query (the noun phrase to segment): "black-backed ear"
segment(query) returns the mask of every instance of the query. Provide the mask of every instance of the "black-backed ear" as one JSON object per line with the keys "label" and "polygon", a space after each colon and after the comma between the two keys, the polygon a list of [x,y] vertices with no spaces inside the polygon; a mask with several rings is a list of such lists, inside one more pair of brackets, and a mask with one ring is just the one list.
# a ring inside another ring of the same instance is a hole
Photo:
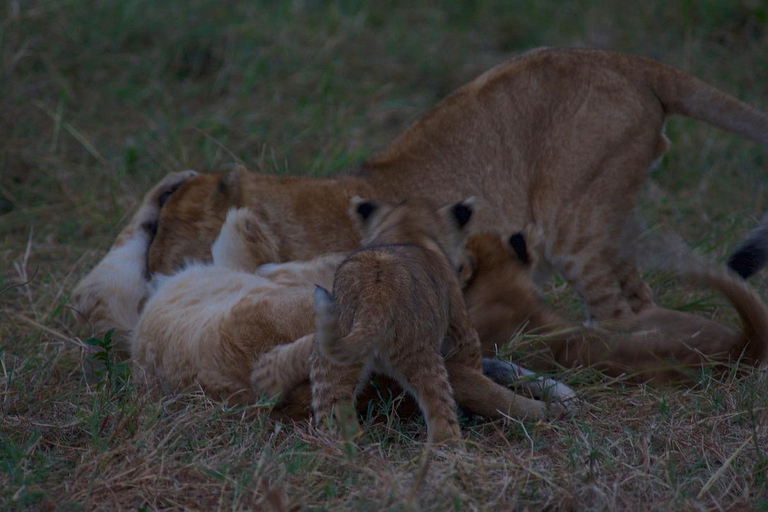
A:
{"label": "black-backed ear", "polygon": [[511,235],[509,239],[509,244],[517,256],[521,263],[526,264],[530,263],[530,260],[528,252],[525,238],[522,232],[518,232]]}
{"label": "black-backed ear", "polygon": [[244,175],[249,172],[244,166],[237,164],[222,166],[222,170],[230,170],[221,177],[217,187],[217,191],[221,196],[225,196],[230,204],[239,204],[242,194],[242,183],[245,179]]}
{"label": "black-backed ear", "polygon": [[457,203],[451,207],[451,212],[460,229],[464,228],[470,220],[473,214],[474,198],[471,197],[459,203]]}
{"label": "black-backed ear", "polygon": [[355,196],[351,201],[351,206],[356,215],[359,217],[362,222],[366,222],[371,216],[379,207],[379,205],[372,201]]}

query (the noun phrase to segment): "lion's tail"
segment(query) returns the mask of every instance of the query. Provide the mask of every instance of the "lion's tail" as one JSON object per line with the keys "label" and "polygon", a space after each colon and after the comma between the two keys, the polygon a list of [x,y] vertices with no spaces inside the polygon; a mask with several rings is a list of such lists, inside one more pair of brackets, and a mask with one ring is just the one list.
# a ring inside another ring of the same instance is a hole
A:
{"label": "lion's tail", "polygon": [[753,229],[731,255],[728,260],[727,265],[744,279],[747,279],[765,267],[768,262],[768,213],[763,216],[757,227]]}
{"label": "lion's tail", "polygon": [[728,269],[714,264],[696,266],[687,272],[687,277],[697,283],[716,289],[726,297],[737,312],[742,322],[744,336],[741,344],[731,347],[731,356],[738,357],[743,355],[747,362],[754,364],[762,364],[768,360],[768,309],[758,294],[743,280]]}
{"label": "lion's tail", "polygon": [[706,83],[664,64],[651,59],[632,55],[612,54],[612,67],[650,87],[659,100],[666,114],[678,114],[697,119],[768,146],[768,114],[750,106]]}
{"label": "lion's tail", "polygon": [[315,340],[323,354],[336,364],[347,365],[363,362],[371,356],[378,341],[386,330],[386,326],[381,323],[385,320],[373,311],[368,311],[364,305],[355,315],[355,320],[351,330],[347,335],[342,336],[339,330],[339,317],[334,297],[324,288],[317,286],[314,295],[315,323]]}

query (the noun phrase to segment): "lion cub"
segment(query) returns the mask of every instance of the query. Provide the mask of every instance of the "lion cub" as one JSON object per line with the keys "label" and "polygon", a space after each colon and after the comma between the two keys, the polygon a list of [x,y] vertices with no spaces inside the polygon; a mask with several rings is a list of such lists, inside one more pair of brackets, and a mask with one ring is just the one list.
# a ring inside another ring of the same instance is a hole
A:
{"label": "lion cub", "polygon": [[410,199],[394,207],[357,198],[352,199],[352,211],[360,226],[363,248],[352,255],[339,266],[335,276],[332,295],[322,287],[317,288],[314,298],[316,318],[315,338],[316,348],[311,359],[312,404],[316,422],[328,418],[342,402],[352,400],[373,371],[385,374],[395,379],[416,398],[427,422],[429,442],[460,438],[455,402],[443,357],[462,357],[464,345],[477,345],[477,336],[469,322],[455,270],[463,254],[467,225],[473,213],[471,199],[441,208],[428,199]]}
{"label": "lion cub", "polygon": [[698,315],[657,307],[649,308],[628,319],[598,322],[592,329],[565,321],[542,301],[529,275],[533,256],[529,251],[524,236],[519,233],[511,236],[506,245],[496,235],[477,235],[469,240],[467,249],[473,270],[464,291],[471,320],[477,329],[482,342],[484,355],[491,355],[521,329],[536,335],[529,346],[517,346],[525,352],[540,351],[527,362],[541,369],[555,362],[563,367],[591,366],[612,377],[626,377],[631,381],[660,383],[688,378],[684,369],[701,367],[711,360],[733,359],[753,364],[765,362],[768,357],[768,310],[760,298],[746,283],[724,268],[687,258],[676,269],[689,281],[711,287],[723,294],[737,311],[743,324],[742,332]]}

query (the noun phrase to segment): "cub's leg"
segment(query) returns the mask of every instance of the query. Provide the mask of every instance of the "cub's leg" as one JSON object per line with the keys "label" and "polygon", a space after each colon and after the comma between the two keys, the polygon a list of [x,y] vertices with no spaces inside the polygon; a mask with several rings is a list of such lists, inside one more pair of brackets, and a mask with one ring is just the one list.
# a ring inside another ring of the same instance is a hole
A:
{"label": "cub's leg", "polygon": [[278,261],[279,257],[276,239],[269,227],[266,225],[247,208],[234,209],[233,207],[228,213],[220,232],[211,249],[214,265],[253,273],[259,265],[270,262]]}
{"label": "cub's leg", "polygon": [[636,314],[655,306],[652,292],[650,288],[642,279],[634,264],[630,261],[625,260],[617,267],[616,272],[621,290],[624,297],[627,301],[633,313]]}
{"label": "cub's leg", "polygon": [[168,174],[146,194],[138,210],[127,225],[121,232],[109,252],[99,263],[76,287],[72,296],[72,304],[78,320],[90,324],[93,333],[100,335],[111,329],[117,329],[115,338],[123,344],[137,323],[142,301],[147,295],[147,257],[148,249],[157,229],[157,222],[161,208],[170,195],[187,180],[196,174],[194,170]]}
{"label": "cub's leg", "polygon": [[330,424],[343,425],[348,422],[351,430],[359,430],[360,427],[355,414],[353,419],[345,413],[354,411],[354,401],[356,393],[369,374],[364,364],[354,364],[342,366],[333,364],[330,360],[321,353],[317,343],[313,343],[310,359],[310,378],[312,394],[312,408],[315,424],[319,426],[326,426]]}
{"label": "cub's leg", "polygon": [[310,286],[315,285],[330,289],[333,285],[336,268],[348,257],[347,253],[331,253],[306,261],[295,261],[283,263],[272,263],[260,265],[256,271],[258,275],[265,277],[277,284],[285,286]]}
{"label": "cub's leg", "polygon": [[446,338],[452,345],[443,347],[443,352],[446,360],[461,364],[478,372],[482,372],[482,347],[477,332],[471,324],[462,292],[457,281],[448,285],[448,296],[450,313],[449,326]]}
{"label": "cub's leg", "polygon": [[[631,316],[633,312],[617,277],[617,262],[619,258],[617,252],[602,236],[593,238],[581,234],[582,245],[576,251],[575,248],[566,250],[563,255],[554,254],[552,260],[565,279],[573,286],[585,305],[589,320],[616,319]],[[637,273],[631,262],[625,262],[625,274]]]}
{"label": "cub's leg", "polygon": [[496,359],[483,358],[483,374],[495,382],[504,386],[521,388],[525,388],[535,398],[541,400],[556,400],[560,402],[566,402],[578,396],[573,390],[564,384],[555,380],[539,376],[521,366]]}
{"label": "cub's leg", "polygon": [[498,418],[506,414],[518,418],[538,419],[563,410],[560,405],[549,405],[543,402],[518,395],[506,388],[497,384],[482,372],[487,369],[495,379],[503,379],[510,374],[509,369],[505,372],[499,371],[499,366],[489,359],[487,364],[482,357],[481,345],[475,329],[471,326],[462,294],[457,286],[451,288],[449,293],[451,320],[447,338],[454,343],[446,357],[446,365],[455,394],[456,402],[463,408],[485,417]]}
{"label": "cub's leg", "polygon": [[402,349],[387,354],[387,374],[395,377],[400,384],[415,397],[424,415],[428,429],[428,442],[436,442],[458,440],[461,436],[456,410],[456,405],[443,358],[436,346],[421,347],[417,344],[410,344]]}
{"label": "cub's leg", "polygon": [[291,343],[278,346],[258,358],[254,366],[251,376],[251,383],[255,390],[270,397],[275,397],[281,400],[302,383],[308,379],[310,374],[310,360],[314,343],[314,334],[309,334]]}
{"label": "cub's leg", "polygon": [[447,361],[446,365],[454,390],[457,403],[464,409],[487,418],[498,418],[509,417],[535,420],[559,414],[565,411],[564,407],[557,403],[552,404],[518,395],[506,388],[495,383],[480,372],[454,361]]}

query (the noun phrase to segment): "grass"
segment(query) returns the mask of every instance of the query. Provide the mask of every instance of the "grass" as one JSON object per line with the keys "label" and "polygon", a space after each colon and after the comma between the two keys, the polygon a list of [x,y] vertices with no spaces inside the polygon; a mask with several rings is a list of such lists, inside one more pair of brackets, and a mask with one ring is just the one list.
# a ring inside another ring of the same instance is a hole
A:
{"label": "grass", "polygon": [[[768,8],[759,1],[600,2],[476,1],[448,2],[276,1],[272,2],[13,0],[0,3],[0,507],[4,509],[106,509],[129,508],[320,510],[662,509],[768,509],[767,376],[760,374],[715,379],[705,371],[694,388],[623,388],[586,371],[562,375],[584,396],[584,409],[573,419],[543,424],[465,420],[466,449],[423,453],[424,423],[377,410],[357,448],[328,440],[305,424],[275,425],[246,410],[228,409],[199,395],[163,398],[142,394],[121,376],[118,362],[98,385],[85,382],[82,366],[108,346],[84,343],[65,304],[72,286],[106,251],[126,215],[149,185],[167,172],[187,167],[205,170],[236,159],[263,171],[324,174],[346,169],[383,146],[447,93],[515,52],[537,45],[596,46],[657,57],[764,109],[768,108]],[[650,225],[679,232],[700,252],[720,262],[766,208],[766,152],[760,147],[690,120],[671,119],[667,128],[674,147],[652,174],[639,208]],[[661,303],[733,322],[734,316],[718,297],[688,289],[666,274],[647,275]],[[578,317],[578,304],[557,280],[548,293],[559,309]],[[768,281],[760,276],[753,282],[765,297]]]}

